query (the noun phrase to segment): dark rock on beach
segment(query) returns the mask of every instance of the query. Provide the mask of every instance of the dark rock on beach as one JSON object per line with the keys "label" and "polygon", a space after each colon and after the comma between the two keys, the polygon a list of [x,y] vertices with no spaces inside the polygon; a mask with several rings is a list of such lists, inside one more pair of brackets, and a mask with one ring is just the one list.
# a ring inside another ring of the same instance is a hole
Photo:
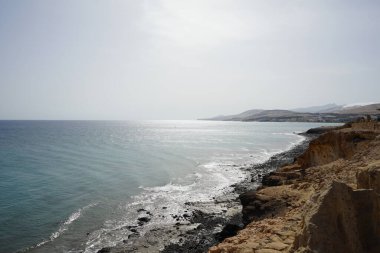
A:
{"label": "dark rock on beach", "polygon": [[96,253],[110,253],[112,249],[111,247],[106,247],[104,248],[103,248]]}
{"label": "dark rock on beach", "polygon": [[223,229],[220,233],[216,234],[216,238],[219,242],[224,240],[226,238],[236,235],[239,230],[243,227],[235,224],[226,224]]}
{"label": "dark rock on beach", "polygon": [[139,220],[137,221],[144,222],[149,222],[151,219],[148,217],[141,217],[137,219]]}

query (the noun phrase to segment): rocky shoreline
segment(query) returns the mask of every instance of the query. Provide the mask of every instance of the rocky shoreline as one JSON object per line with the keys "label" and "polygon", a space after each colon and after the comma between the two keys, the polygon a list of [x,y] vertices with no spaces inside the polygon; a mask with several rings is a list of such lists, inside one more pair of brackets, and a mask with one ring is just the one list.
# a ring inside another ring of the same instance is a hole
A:
{"label": "rocky shoreline", "polygon": [[[185,253],[196,253],[207,252],[209,248],[229,237],[236,235],[239,230],[243,229],[246,224],[244,214],[240,212],[230,217],[221,217],[216,214],[201,214],[201,220],[198,215],[192,222],[202,224],[202,227],[212,229],[205,229],[199,234],[195,234],[188,236],[186,236],[184,242],[171,244],[165,247],[162,253],[177,253],[181,252]],[[319,135],[314,134],[302,133],[305,138],[301,143],[293,147],[289,150],[276,154],[263,163],[255,164],[247,168],[240,168],[247,171],[250,175],[248,179],[232,186],[235,188],[233,192],[240,197],[238,199],[230,200],[224,200],[236,208],[241,207],[241,195],[247,192],[254,190],[259,187],[263,177],[283,165],[292,163],[296,157],[302,154],[308,146],[309,142]],[[215,232],[215,227],[223,228],[220,232]],[[216,199],[215,202],[224,201]]]}
{"label": "rocky shoreline", "polygon": [[[221,242],[226,238],[233,236],[244,227],[247,222],[242,212],[242,207],[240,198],[241,194],[254,190],[261,185],[260,183],[266,175],[283,165],[292,163],[296,157],[302,154],[306,149],[310,141],[316,138],[320,134],[310,133],[301,133],[306,138],[301,143],[284,152],[278,153],[263,163],[240,168],[248,175],[246,179],[232,186],[234,189],[221,196],[215,198],[210,202],[186,202],[187,208],[184,213],[173,213],[172,215],[177,221],[173,227],[158,227],[140,235],[139,227],[129,227],[125,228],[132,232],[122,245],[103,248],[97,253],[147,252],[153,252],[174,253],[185,252],[194,253],[207,252],[209,248]],[[140,226],[144,226],[149,220],[150,215],[155,215],[143,209],[139,211],[143,214],[138,222]]]}
{"label": "rocky shoreline", "polygon": [[312,253],[316,252],[333,253],[337,252],[360,253],[372,253],[379,252],[380,244],[380,123],[370,120],[346,124],[341,127],[330,129],[319,128],[307,132],[322,134],[310,142],[306,150],[290,164],[280,165],[278,170],[270,172],[263,177],[263,184],[258,189],[241,194],[240,199],[243,206],[243,221],[248,225],[234,236],[227,238],[221,243],[209,249],[209,253],[243,252],[248,253]]}

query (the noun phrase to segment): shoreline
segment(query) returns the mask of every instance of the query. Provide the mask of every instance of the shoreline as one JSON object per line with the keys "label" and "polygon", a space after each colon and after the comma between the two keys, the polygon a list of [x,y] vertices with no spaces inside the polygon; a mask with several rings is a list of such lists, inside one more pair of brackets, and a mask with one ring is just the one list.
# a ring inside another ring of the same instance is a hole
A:
{"label": "shoreline", "polygon": [[247,226],[234,236],[229,237],[209,249],[209,253],[243,252],[248,253],[298,253],[321,252],[331,253],[338,252],[373,253],[378,252],[380,245],[380,231],[377,226],[380,220],[380,159],[380,126],[379,122],[368,120],[349,123],[341,127],[312,129],[307,132],[321,134],[310,142],[308,148],[290,164],[282,166],[263,177],[263,185],[256,190],[246,192],[240,195],[240,199],[243,206],[243,218]]}
{"label": "shoreline", "polygon": [[[268,159],[261,163],[251,165],[247,168],[240,168],[240,169],[249,173],[249,178],[231,186],[234,188],[233,193],[238,195],[238,198],[233,201],[226,201],[242,209],[243,206],[240,201],[240,196],[244,193],[258,189],[262,184],[262,180],[264,176],[284,165],[292,163],[294,159],[303,153],[307,148],[310,142],[311,141],[319,136],[319,134],[308,134],[306,132],[297,134],[306,138],[289,149],[273,155]],[[226,238],[233,236],[247,225],[244,219],[242,212],[241,211],[233,216],[223,220],[219,225],[223,227],[221,231],[217,233],[211,229],[200,235],[189,236],[185,241],[180,244],[170,244],[161,252],[166,253],[174,253],[183,252],[194,253],[207,252],[209,248],[221,242]],[[203,218],[204,226],[213,227],[218,219],[219,217],[205,214]],[[207,236],[209,241],[199,240],[199,237],[203,238]],[[210,240],[211,237],[214,240]]]}
{"label": "shoreline", "polygon": [[308,146],[309,142],[320,135],[312,133],[310,134],[306,133],[297,133],[305,138],[300,143],[290,146],[290,149],[275,154],[265,161],[257,164],[252,164],[246,167],[241,167],[238,169],[247,174],[246,178],[240,182],[232,185],[232,191],[213,198],[213,201],[207,202],[186,202],[187,209],[183,214],[171,214],[178,222],[172,227],[155,228],[141,235],[140,235],[135,226],[125,228],[133,232],[123,244],[112,247],[105,247],[96,252],[101,253],[143,252],[157,252],[170,253],[185,252],[194,253],[207,252],[209,248],[216,245],[228,237],[234,236],[238,231],[244,228],[246,224],[242,212],[243,207],[239,199],[241,194],[254,190],[261,186],[263,177],[283,165],[292,163],[296,157],[302,154]]}

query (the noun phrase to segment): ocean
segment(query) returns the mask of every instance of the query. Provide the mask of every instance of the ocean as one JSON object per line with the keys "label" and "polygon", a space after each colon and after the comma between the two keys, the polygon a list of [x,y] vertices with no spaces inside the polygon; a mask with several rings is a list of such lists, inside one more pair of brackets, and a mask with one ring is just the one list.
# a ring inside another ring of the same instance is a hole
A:
{"label": "ocean", "polygon": [[272,155],[290,148],[303,140],[302,136],[295,134],[323,124],[321,123],[270,123],[246,122],[179,121],[0,121],[0,252],[96,252],[103,247],[113,245],[128,237],[128,232],[122,229],[127,225],[135,225],[139,209],[149,210],[157,214],[149,221],[150,226],[163,226],[176,222],[168,213],[180,212],[188,201],[209,201],[219,194],[224,194],[230,190],[232,184],[242,181],[248,175],[238,168],[265,161]]}

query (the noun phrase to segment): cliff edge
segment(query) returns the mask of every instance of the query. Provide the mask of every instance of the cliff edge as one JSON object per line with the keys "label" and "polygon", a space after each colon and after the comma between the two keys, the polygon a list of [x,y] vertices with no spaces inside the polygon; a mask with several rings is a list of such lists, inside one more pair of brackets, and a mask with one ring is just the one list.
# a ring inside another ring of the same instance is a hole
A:
{"label": "cliff edge", "polygon": [[380,126],[378,122],[369,121],[347,124],[343,127],[328,130],[310,143],[308,149],[291,164],[283,167],[263,177],[262,185],[259,189],[239,195],[243,208],[243,218],[246,225],[236,236],[227,238],[219,244],[209,249],[210,253],[238,252],[245,253],[268,253],[291,252],[301,253],[312,252],[334,253],[338,252],[357,253],[371,253],[380,252]]}

